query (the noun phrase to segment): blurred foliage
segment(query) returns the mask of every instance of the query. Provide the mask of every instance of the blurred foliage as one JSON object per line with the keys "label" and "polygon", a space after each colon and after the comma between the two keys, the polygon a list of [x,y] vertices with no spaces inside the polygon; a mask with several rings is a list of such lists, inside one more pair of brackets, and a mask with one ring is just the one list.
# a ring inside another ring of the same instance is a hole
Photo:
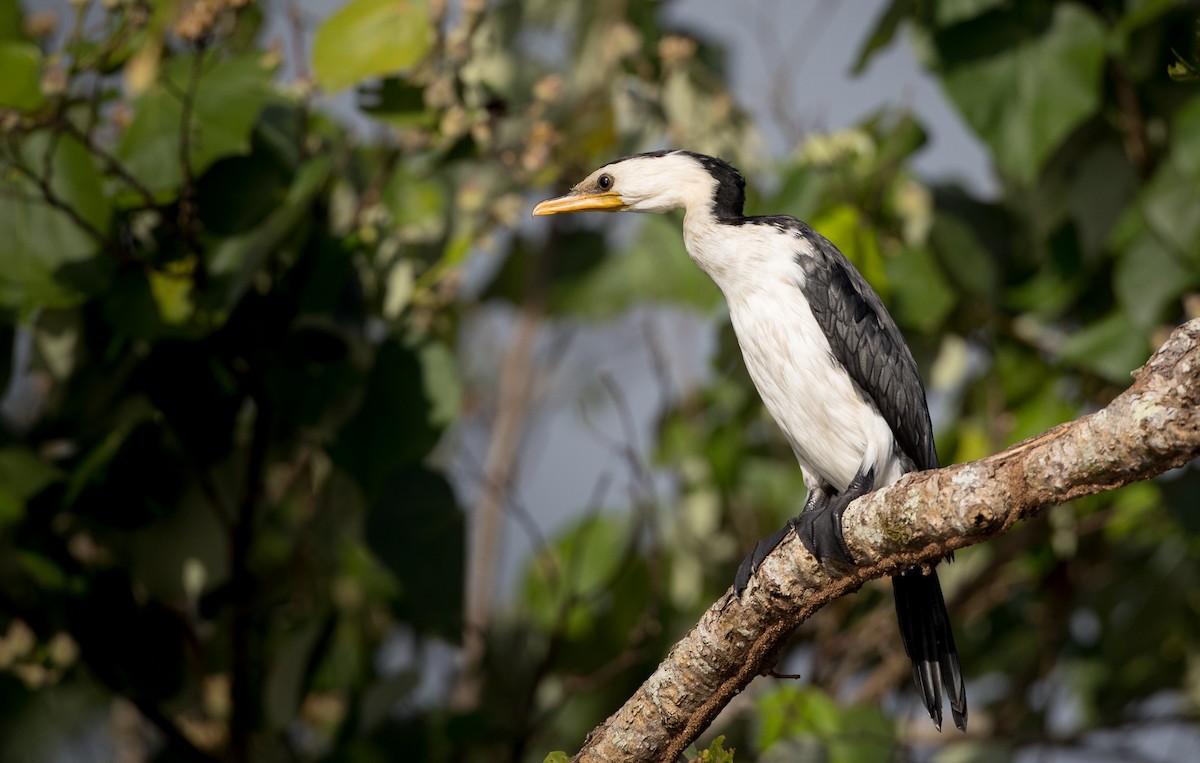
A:
{"label": "blurred foliage", "polygon": [[691,759],[695,763],[732,763],[734,756],[734,750],[725,750],[724,745],[725,738],[722,736],[717,736],[710,744],[707,748]]}
{"label": "blurred foliage", "polygon": [[[572,181],[603,160],[665,143],[722,156],[751,171],[751,212],[797,213],[840,245],[888,301],[926,372],[944,462],[977,458],[1105,403],[1173,324],[1200,311],[1200,89],[1181,81],[1195,50],[1195,2],[892,1],[861,49],[860,68],[904,33],[993,158],[999,188],[987,196],[917,178],[910,165],[926,134],[914,116],[887,110],[833,135],[810,135],[767,169],[756,134],[724,82],[723,50],[663,27],[659,4],[548,0],[447,3],[351,0],[316,27],[309,57],[301,29],[283,49],[263,43],[264,10],[242,0],[76,2],[66,17],[0,0],[0,318],[0,699],[2,759],[541,760],[549,749],[571,749],[637,687],[671,644],[726,587],[742,554],[803,504],[801,476],[744,375],[730,331],[721,328],[709,381],[660,411],[653,465],[630,465],[645,480],[670,477],[672,501],[645,490],[620,511],[591,510],[534,551],[510,602],[488,622],[477,698],[452,700],[454,647],[463,638],[467,486],[451,481],[446,465],[495,382],[465,373],[464,328],[494,305],[508,305],[555,327],[610,320],[650,301],[719,316],[719,294],[687,260],[673,217],[653,217],[616,226],[569,220],[522,226],[531,190]],[[1104,731],[1150,717],[1195,732],[1200,703],[1200,584],[1196,571],[1200,477],[1191,470],[1072,503],[988,545],[967,550],[943,574],[972,694],[972,737],[930,737],[912,696],[885,587],[836,602],[803,627],[794,654],[807,684],[756,684],[698,760],[760,759],[895,760],[927,747],[938,760],[1008,760],[1040,745],[1089,749]],[[358,129],[347,126],[320,93],[352,88]],[[553,347],[520,361],[544,369]]]}

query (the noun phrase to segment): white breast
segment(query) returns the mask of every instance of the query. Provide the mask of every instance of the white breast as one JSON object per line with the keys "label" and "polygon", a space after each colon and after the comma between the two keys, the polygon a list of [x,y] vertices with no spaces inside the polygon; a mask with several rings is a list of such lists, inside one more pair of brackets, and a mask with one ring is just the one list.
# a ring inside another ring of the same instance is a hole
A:
{"label": "white breast", "polygon": [[[795,243],[762,226],[746,226],[736,242],[726,244],[730,251],[720,252],[711,244],[695,246],[700,256],[692,249],[696,241],[687,241],[689,252],[721,288],[728,304],[732,322],[749,373],[765,405],[788,439],[808,482],[814,478],[843,492],[862,467],[875,467],[875,488],[897,480],[903,472],[890,427],[869,401],[865,399],[844,368],[832,356],[830,346],[799,288],[803,274],[794,261]],[[791,248],[785,256],[771,256],[781,243]]]}

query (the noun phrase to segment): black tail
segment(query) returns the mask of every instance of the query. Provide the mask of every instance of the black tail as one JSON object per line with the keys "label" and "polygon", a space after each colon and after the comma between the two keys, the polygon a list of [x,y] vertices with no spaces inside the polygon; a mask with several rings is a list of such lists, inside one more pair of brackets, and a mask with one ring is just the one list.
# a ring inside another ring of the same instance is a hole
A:
{"label": "black tail", "polygon": [[948,697],[955,724],[959,729],[965,731],[967,722],[967,707],[965,689],[947,612],[936,570],[924,575],[921,567],[913,567],[892,578],[899,627],[906,652],[913,664],[913,675],[927,710],[939,731],[942,725],[942,685]]}

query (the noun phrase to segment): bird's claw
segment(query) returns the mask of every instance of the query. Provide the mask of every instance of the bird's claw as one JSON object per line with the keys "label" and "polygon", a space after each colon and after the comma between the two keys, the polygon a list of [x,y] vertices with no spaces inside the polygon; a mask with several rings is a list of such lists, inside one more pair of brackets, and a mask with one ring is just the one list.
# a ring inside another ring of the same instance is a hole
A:
{"label": "bird's claw", "polygon": [[735,576],[734,587],[734,595],[740,597],[746,588],[750,579],[765,559],[783,540],[792,529],[790,523],[775,533],[759,540],[751,553],[741,562]]}
{"label": "bird's claw", "polygon": [[750,579],[769,554],[793,531],[813,556],[820,562],[830,560],[846,564],[853,564],[853,559],[845,542],[842,530],[842,516],[847,506],[855,499],[871,491],[874,480],[874,469],[870,469],[857,475],[843,494],[831,497],[825,489],[811,491],[801,514],[791,520],[779,531],[758,541],[753,551],[739,564],[734,583],[734,595],[740,597],[748,585]]}
{"label": "bird's claw", "polygon": [[805,511],[789,522],[789,527],[795,530],[797,536],[812,555],[820,562],[830,560],[847,564],[853,564],[853,559],[845,542],[842,529],[842,515],[849,504],[856,496],[848,492],[831,498],[826,505]]}
{"label": "bird's claw", "polygon": [[780,530],[759,540],[750,554],[741,562],[735,575],[734,595],[740,597],[747,587],[750,580],[770,553],[793,531],[819,563],[827,559],[852,565],[853,560],[845,543],[841,527],[841,513],[852,499],[844,500],[838,496],[822,507],[807,510],[791,520]]}
{"label": "bird's claw", "polygon": [[874,483],[874,467],[857,474],[843,493],[830,497],[824,504],[809,506],[789,523],[795,530],[797,536],[818,562],[830,560],[846,564],[854,564],[853,558],[844,539],[842,524],[843,514],[850,503],[871,491]]}

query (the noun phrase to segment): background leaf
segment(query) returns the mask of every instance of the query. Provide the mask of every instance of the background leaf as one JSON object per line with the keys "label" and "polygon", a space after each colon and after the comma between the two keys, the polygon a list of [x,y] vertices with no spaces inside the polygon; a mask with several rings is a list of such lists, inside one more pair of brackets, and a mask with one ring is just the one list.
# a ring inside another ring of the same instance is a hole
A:
{"label": "background leaf", "polygon": [[183,178],[182,99],[196,77],[195,99],[190,113],[191,129],[187,143],[189,168],[196,177],[221,157],[249,153],[251,132],[262,111],[275,96],[269,86],[273,73],[257,55],[245,55],[224,59],[197,59],[191,56],[170,60],[159,72],[157,81],[133,103],[134,119],[125,132],[116,152],[131,173],[156,194],[178,187]]}
{"label": "background leaf", "polygon": [[420,0],[351,0],[334,13],[318,30],[313,45],[313,69],[321,85],[331,91],[341,90],[368,78],[395,73],[414,65],[424,57],[431,48],[433,30],[425,3]]}
{"label": "background leaf", "polygon": [[22,110],[31,110],[41,105],[44,100],[40,88],[41,66],[42,62],[40,52],[37,47],[29,43],[14,41],[0,42],[0,67],[6,74],[0,81],[0,106],[7,106]]}
{"label": "background leaf", "polygon": [[420,467],[411,467],[397,472],[388,479],[368,516],[367,537],[372,550],[400,581],[401,590],[398,605],[401,615],[418,629],[432,633],[450,642],[460,641],[462,629],[462,600],[465,545],[465,523],[449,483],[440,475]]}
{"label": "background leaf", "polygon": [[[6,265],[0,272],[0,305],[23,312],[38,306],[67,306],[75,303],[83,296],[83,288],[96,289],[101,283],[85,284],[65,271],[68,266],[80,264],[97,255],[102,245],[65,212],[50,205],[42,198],[35,182],[19,174],[0,180],[0,193],[7,199],[0,207],[0,235],[7,243]],[[20,160],[28,172],[40,173],[42,167],[49,167],[48,187],[58,201],[73,210],[79,221],[91,227],[94,234],[108,235],[110,210],[93,157],[79,142],[69,137],[53,137],[41,131],[28,137],[19,145]]]}
{"label": "background leaf", "polygon": [[1075,3],[1061,2],[1049,7],[988,14],[938,32],[936,43],[947,93],[969,123],[992,150],[999,169],[1024,185],[1030,185],[1046,160],[1070,131],[1096,110],[1104,48],[1104,29],[1094,15]]}

